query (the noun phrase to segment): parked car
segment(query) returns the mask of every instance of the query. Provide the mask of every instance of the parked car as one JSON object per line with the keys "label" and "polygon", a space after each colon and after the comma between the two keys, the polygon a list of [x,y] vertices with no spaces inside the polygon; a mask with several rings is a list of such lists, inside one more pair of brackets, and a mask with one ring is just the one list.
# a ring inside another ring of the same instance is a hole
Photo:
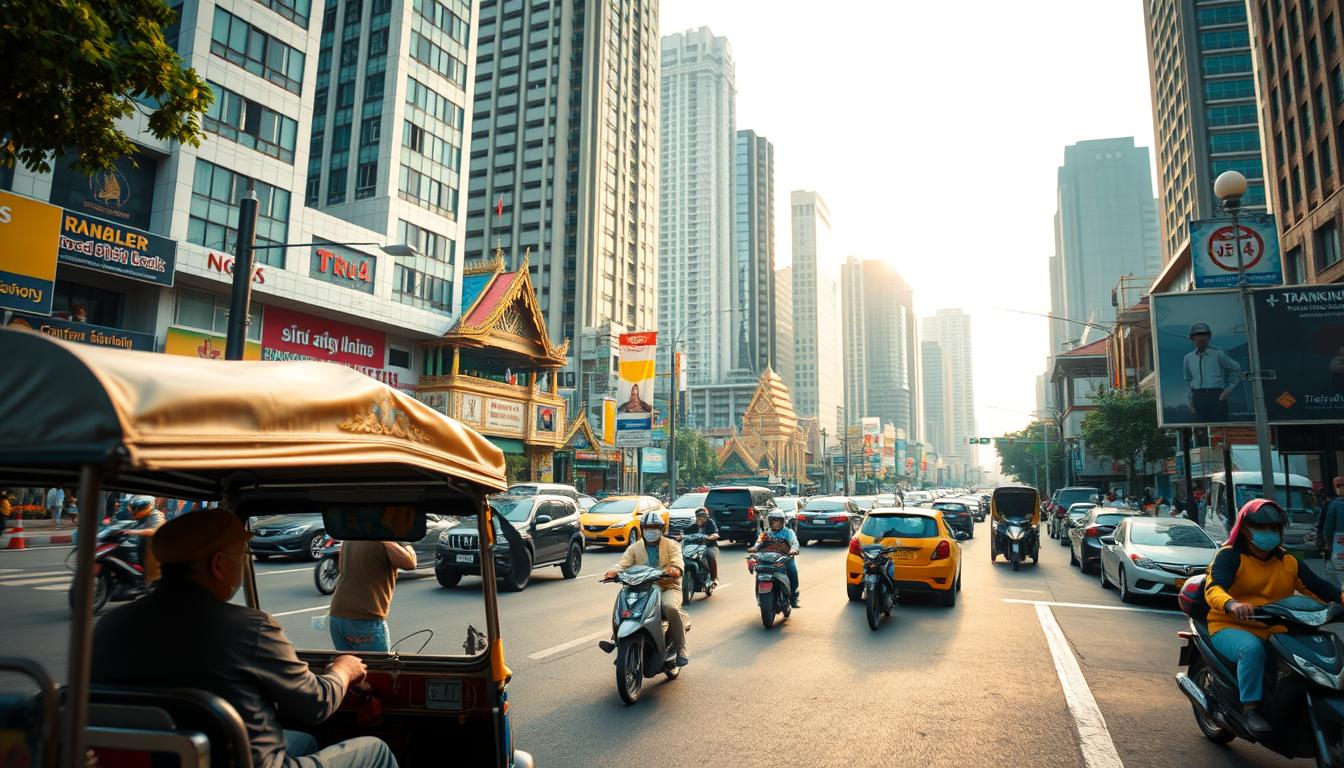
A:
{"label": "parked car", "polygon": [[579,516],[585,543],[617,547],[624,547],[639,538],[640,516],[649,511],[660,511],[666,524],[671,514],[655,496],[624,496],[609,496]]}
{"label": "parked car", "polygon": [[[507,519],[518,531],[524,544],[524,552],[514,552],[497,521],[492,550],[497,577],[508,591],[521,591],[527,587],[535,567],[558,566],[566,579],[575,578],[582,567],[583,546],[577,502],[567,495],[543,493],[531,496],[496,496],[489,500],[492,510]],[[458,523],[440,532],[434,555],[435,575],[444,588],[456,587],[464,575],[480,575],[479,520],[475,515],[461,518]]]}
{"label": "parked car", "polygon": [[1103,507],[1093,507],[1084,518],[1069,531],[1071,547],[1070,552],[1070,564],[1079,566],[1083,573],[1091,573],[1094,565],[1099,563],[1102,545],[1100,539],[1111,534],[1117,525],[1129,518],[1134,517],[1137,513],[1132,510]]}
{"label": "parked car", "polygon": [[1059,523],[1059,529],[1058,538],[1061,546],[1070,546],[1071,540],[1068,532],[1083,520],[1092,509],[1097,508],[1098,504],[1088,503],[1078,503],[1070,506],[1065,516]]}
{"label": "parked car", "polygon": [[261,518],[254,523],[251,550],[259,561],[272,557],[288,557],[316,561],[322,556],[324,548],[325,529],[321,513],[298,513],[277,515]]}
{"label": "parked car", "polygon": [[776,505],[773,494],[767,488],[756,486],[724,486],[710,489],[704,503],[719,528],[721,538],[747,544],[753,542],[764,525],[764,518]]}
{"label": "parked car", "polygon": [[877,495],[877,507],[882,508],[900,508],[902,505],[897,495],[893,493],[882,493]]}
{"label": "parked car", "polygon": [[1191,576],[1204,573],[1217,551],[1217,545],[1197,523],[1181,518],[1133,517],[1121,522],[1110,535],[1101,537],[1100,580],[1103,588],[1116,587],[1123,602],[1132,602],[1137,595],[1177,594]]}
{"label": "parked car", "polygon": [[901,596],[911,593],[936,594],[942,606],[954,606],[961,587],[961,548],[956,534],[947,527],[945,519],[940,523],[938,514],[930,510],[880,507],[871,511],[863,518],[857,533],[851,540],[845,566],[847,594],[850,600],[862,600],[864,595],[863,568],[860,552],[861,547],[891,539],[897,540],[888,545],[899,548],[893,555],[893,579]]}
{"label": "parked car", "polygon": [[930,505],[931,509],[941,512],[944,520],[949,528],[955,533],[959,531],[965,533],[969,539],[974,536],[974,520],[971,506],[973,502],[960,498],[946,498],[936,500]]}
{"label": "parked car", "polygon": [[689,492],[681,495],[668,506],[669,516],[669,528],[671,532],[680,532],[694,523],[694,513],[697,508],[703,507],[708,492]]}
{"label": "parked car", "polygon": [[877,495],[857,495],[850,498],[859,508],[864,514],[878,506]]}
{"label": "parked car", "polygon": [[805,500],[801,497],[795,496],[779,496],[774,499],[775,505],[784,511],[786,515],[787,521],[786,525],[791,529],[796,529],[796,520],[797,514],[804,504]]}
{"label": "parked car", "polygon": [[541,483],[518,483],[508,487],[507,496],[531,496],[542,494],[562,495],[578,501],[581,495],[573,485],[554,483]]}
{"label": "parked car", "polygon": [[1060,536],[1061,524],[1071,506],[1078,503],[1098,503],[1101,497],[1098,488],[1086,486],[1069,486],[1056,491],[1052,499],[1052,503],[1049,510],[1049,521],[1048,525],[1050,534],[1054,539]]}
{"label": "parked car", "polygon": [[812,540],[820,541],[831,540],[846,542],[852,537],[859,527],[863,514],[851,498],[841,496],[812,497],[798,513],[796,534],[800,544],[805,546]]}

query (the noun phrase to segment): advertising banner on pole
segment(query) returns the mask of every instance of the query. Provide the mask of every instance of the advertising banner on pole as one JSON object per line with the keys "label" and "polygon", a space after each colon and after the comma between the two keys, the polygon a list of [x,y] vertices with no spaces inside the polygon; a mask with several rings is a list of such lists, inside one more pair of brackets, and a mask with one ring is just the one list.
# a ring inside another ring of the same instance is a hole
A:
{"label": "advertising banner on pole", "polygon": [[1272,214],[1248,213],[1238,217],[1238,225],[1235,229],[1229,219],[1190,220],[1189,225],[1192,268],[1196,289],[1202,289],[1235,287],[1238,283],[1238,243],[1240,243],[1241,257],[1249,286],[1275,286],[1283,283],[1282,264],[1275,218]]}
{"label": "advertising banner on pole", "polygon": [[0,191],[0,309],[12,309],[46,315],[51,314],[57,261],[61,209],[35,200]]}
{"label": "advertising banner on pole", "polygon": [[647,474],[664,474],[668,472],[668,458],[666,449],[660,448],[647,447],[642,450],[642,462],[643,472]]}
{"label": "advertising banner on pole", "polygon": [[1261,366],[1267,374],[1264,384],[1266,410],[1270,423],[1344,422],[1344,286],[1294,286],[1254,291]]}
{"label": "advertising banner on pole", "polygon": [[1249,368],[1249,350],[1241,298],[1237,291],[1202,291],[1153,295],[1150,300],[1156,367],[1159,424],[1164,427],[1210,426],[1254,423],[1251,396],[1245,373]]}
{"label": "advertising banner on pole", "polygon": [[653,417],[653,408],[652,404],[656,369],[655,359],[657,332],[624,333],[619,336],[620,351],[616,406],[616,445],[620,447],[636,447],[651,445]]}
{"label": "advertising banner on pole", "polygon": [[611,398],[604,398],[602,402],[601,441],[607,445],[614,445],[616,432],[616,401]]}

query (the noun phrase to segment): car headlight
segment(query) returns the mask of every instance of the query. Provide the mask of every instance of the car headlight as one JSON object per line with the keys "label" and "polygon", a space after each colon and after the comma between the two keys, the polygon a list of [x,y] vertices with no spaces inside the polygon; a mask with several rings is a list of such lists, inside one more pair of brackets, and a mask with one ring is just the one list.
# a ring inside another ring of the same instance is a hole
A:
{"label": "car headlight", "polygon": [[281,531],[280,535],[286,536],[297,535],[309,529],[313,525],[310,523],[292,526]]}
{"label": "car headlight", "polygon": [[623,528],[629,523],[625,522],[616,522],[609,525],[607,529],[618,529]]}
{"label": "car headlight", "polygon": [[1130,557],[1131,561],[1138,567],[1148,569],[1157,569],[1158,567],[1156,563],[1150,559],[1144,556],[1135,554],[1131,554]]}

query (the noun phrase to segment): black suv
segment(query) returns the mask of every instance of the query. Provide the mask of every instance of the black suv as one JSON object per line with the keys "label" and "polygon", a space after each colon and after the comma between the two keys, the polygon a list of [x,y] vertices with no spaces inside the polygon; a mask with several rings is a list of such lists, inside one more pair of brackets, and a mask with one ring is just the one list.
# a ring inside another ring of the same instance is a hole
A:
{"label": "black suv", "polygon": [[776,507],[773,493],[764,487],[748,486],[711,487],[705,499],[704,505],[719,528],[721,538],[747,544],[753,543],[763,528],[766,515]]}
{"label": "black suv", "polygon": [[[559,565],[566,580],[575,578],[580,572],[584,547],[579,521],[579,510],[575,500],[566,496],[545,493],[530,496],[496,496],[489,500],[493,513],[507,519],[520,534],[524,547],[523,552],[513,552],[499,524],[495,524],[495,544],[492,548],[496,573],[505,589],[520,592],[528,586],[534,567]],[[435,549],[435,573],[440,585],[449,588],[456,586],[464,575],[480,575],[479,526],[477,516],[465,516],[458,525],[443,532]]]}

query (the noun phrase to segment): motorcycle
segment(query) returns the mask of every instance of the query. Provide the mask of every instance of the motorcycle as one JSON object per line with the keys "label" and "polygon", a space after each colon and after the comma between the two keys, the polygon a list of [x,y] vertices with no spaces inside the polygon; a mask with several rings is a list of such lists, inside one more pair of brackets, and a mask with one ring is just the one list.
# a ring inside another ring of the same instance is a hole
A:
{"label": "motorcycle", "polygon": [[1180,602],[1189,619],[1190,630],[1177,633],[1186,643],[1180,650],[1179,664],[1187,669],[1175,675],[1178,689],[1190,700],[1196,723],[1207,739],[1222,746],[1237,737],[1259,744],[1287,758],[1315,758],[1317,766],[1344,766],[1344,642],[1326,627],[1344,619],[1344,605],[1321,603],[1300,594],[1255,608],[1254,621],[1287,627],[1287,631],[1270,635],[1261,713],[1274,729],[1261,736],[1250,732],[1243,714],[1233,665],[1215,652],[1206,621],[1207,607],[1202,598],[1204,576],[1190,579],[1181,591]]}
{"label": "motorcycle", "polygon": [[748,557],[748,570],[754,572],[756,581],[756,595],[764,628],[769,629],[774,626],[776,616],[782,612],[786,621],[791,614],[792,587],[788,578],[787,563],[794,557],[786,552],[772,551],[759,551]]}
{"label": "motorcycle", "polygon": [[606,654],[615,651],[616,680],[618,693],[627,705],[634,704],[641,695],[644,680],[664,673],[670,682],[679,676],[681,669],[676,663],[676,653],[671,647],[667,634],[669,624],[662,618],[660,581],[666,574],[660,569],[644,566],[634,566],[621,572],[613,579],[603,579],[604,582],[620,582],[623,586],[617,597],[612,617],[612,639],[599,641],[599,646]]}
{"label": "motorcycle", "polygon": [[339,556],[341,548],[341,542],[334,539],[329,535],[325,534],[321,544],[321,553],[314,569],[314,582],[317,589],[322,595],[330,595],[334,593],[339,576]]}
{"label": "motorcycle", "polygon": [[893,576],[893,568],[891,564],[891,556],[898,548],[872,544],[860,548],[860,556],[863,562],[865,599],[867,620],[871,629],[875,631],[879,628],[883,617],[890,615],[898,595]]}
{"label": "motorcycle", "polygon": [[689,604],[696,593],[703,591],[706,597],[711,597],[715,589],[709,570],[708,549],[711,545],[706,534],[686,534],[681,537],[683,546],[683,557],[686,567],[682,580],[683,603]]}
{"label": "motorcycle", "polygon": [[[126,536],[126,532],[133,525],[133,521],[124,521],[108,525],[97,534],[94,556],[94,572],[96,577],[93,599],[93,610],[95,614],[111,601],[126,601],[133,600],[147,593],[143,564],[141,556],[141,538]],[[74,591],[72,586],[70,593],[71,606],[73,610]]]}

